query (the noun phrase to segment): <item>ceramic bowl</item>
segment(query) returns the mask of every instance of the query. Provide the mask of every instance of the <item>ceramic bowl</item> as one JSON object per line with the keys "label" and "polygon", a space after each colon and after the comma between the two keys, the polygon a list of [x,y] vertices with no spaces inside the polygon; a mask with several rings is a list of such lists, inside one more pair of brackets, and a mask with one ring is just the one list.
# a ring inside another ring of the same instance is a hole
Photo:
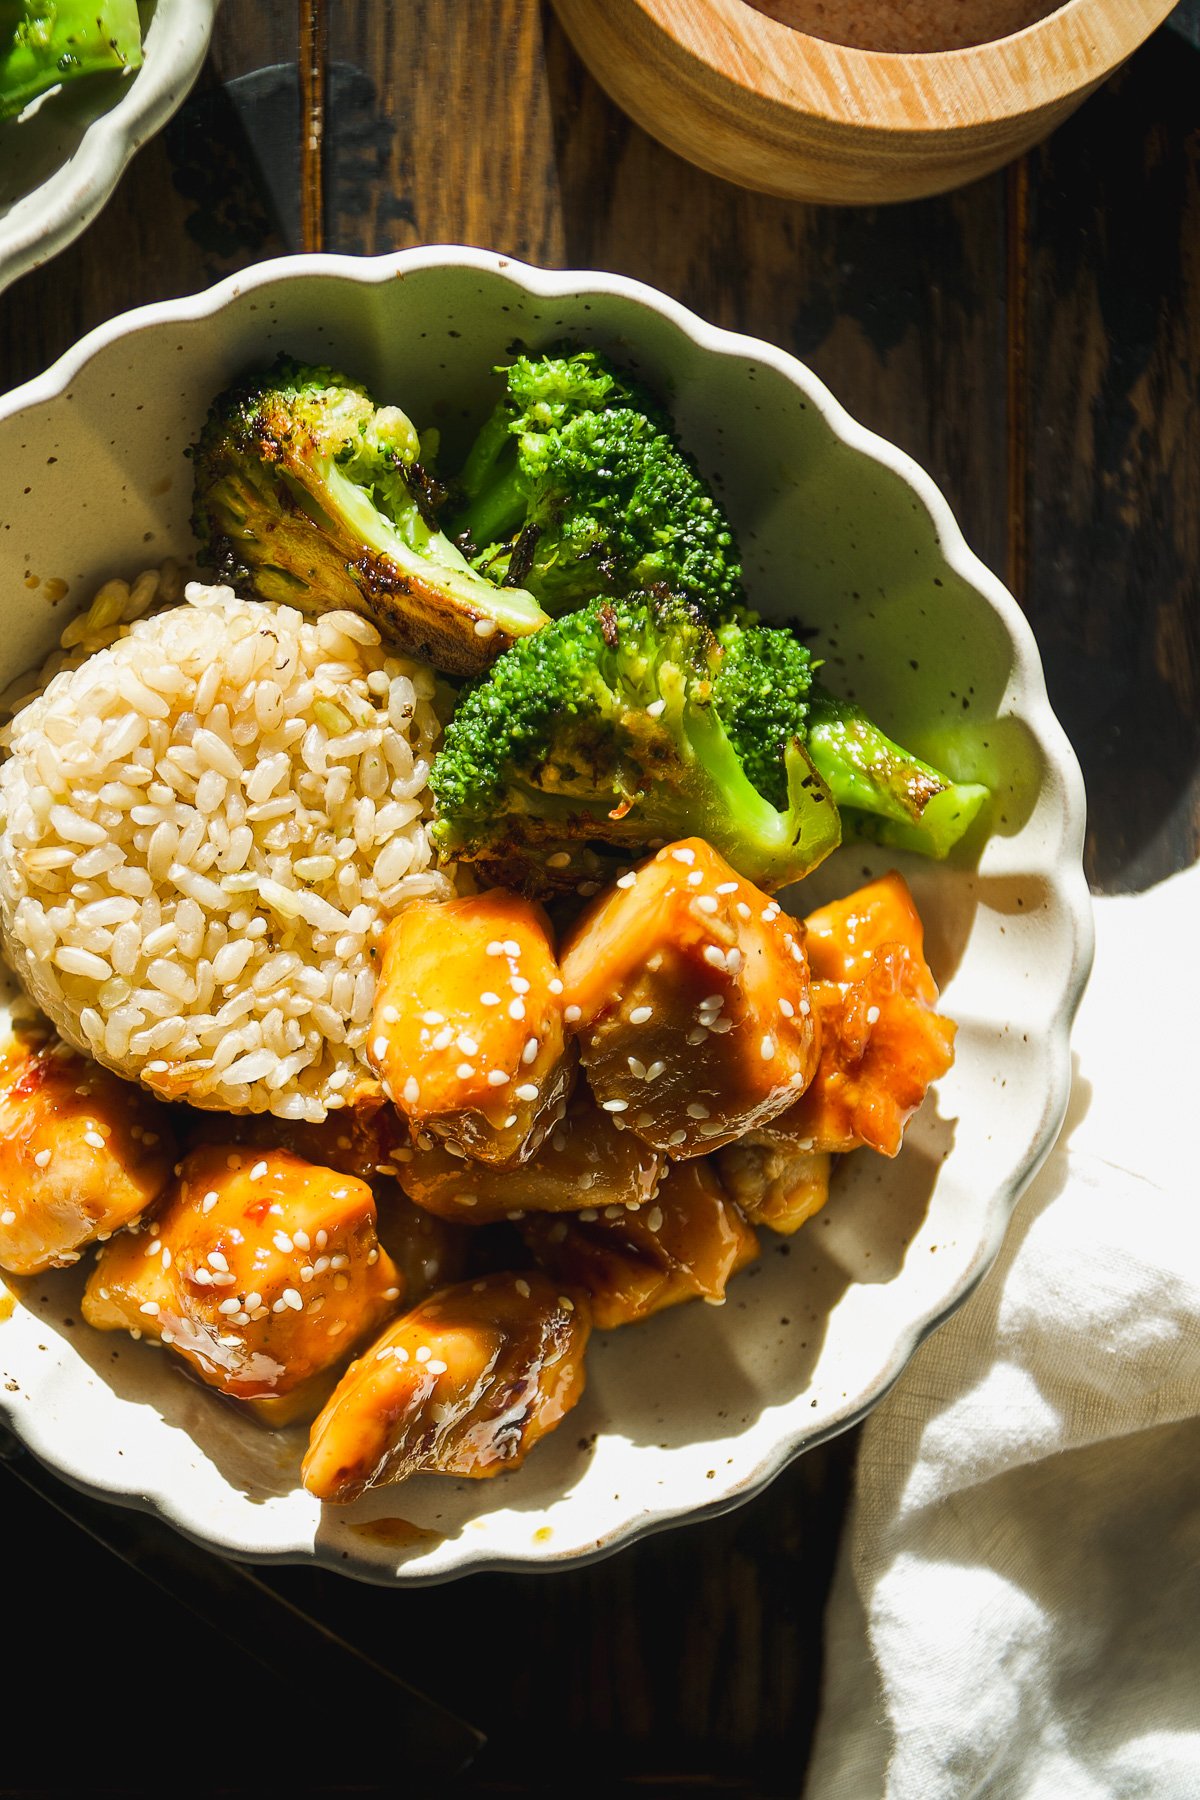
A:
{"label": "ceramic bowl", "polygon": [[[854,1423],[888,1389],[921,1339],[965,1297],[993,1259],[1016,1199],[1051,1145],[1066,1106],[1069,1024],[1090,963],[1090,909],[1080,864],[1085,805],[1077,763],[1049,707],[1034,639],[1014,601],[968,550],[941,495],[910,459],[855,424],[806,368],[774,347],[713,328],[662,295],[612,274],[543,272],[479,251],[436,247],[373,260],[307,256],[265,264],[196,297],[143,308],[97,330],[46,374],[0,403],[0,681],[34,662],[103,577],[189,550],[190,469],[184,455],[214,394],[236,373],[281,351],[342,365],[458,442],[491,407],[489,370],[517,340],[533,347],[566,337],[600,343],[669,396],[682,438],[721,490],[741,535],[750,595],[766,616],[805,616],[837,684],[919,751],[994,790],[994,833],[943,867],[897,857],[917,895],[947,1010],[960,1021],[956,1065],[918,1116],[895,1163],[862,1152],[844,1162],[830,1206],[791,1241],[773,1239],[721,1309],[693,1304],[593,1341],[584,1401],[517,1473],[479,1484],[425,1476],[342,1509],[322,1508],[297,1486],[302,1435],[264,1433],[180,1375],[167,1354],[78,1325],[78,1273],[27,1281],[0,1330],[0,1402],[29,1447],[71,1480],[113,1499],[157,1510],[195,1540],[245,1558],[312,1561],[385,1584],[441,1579],[472,1569],[554,1567],[601,1555],[647,1532],[724,1510],[754,1495],[802,1449]],[[845,847],[792,897],[802,910],[888,866],[877,855]]]}
{"label": "ceramic bowl", "polygon": [[173,115],[197,77],[209,45],[218,0],[147,0],[139,7],[144,27],[144,62],[139,71],[126,81],[87,80],[40,105],[31,118],[0,123],[0,289],[65,248],[87,225],[111,195],[130,157]]}

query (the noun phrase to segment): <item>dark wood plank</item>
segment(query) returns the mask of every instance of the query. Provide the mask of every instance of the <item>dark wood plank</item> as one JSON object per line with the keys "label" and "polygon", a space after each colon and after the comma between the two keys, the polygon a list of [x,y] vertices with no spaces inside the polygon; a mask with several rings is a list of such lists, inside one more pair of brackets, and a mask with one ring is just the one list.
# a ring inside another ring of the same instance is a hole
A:
{"label": "dark wood plank", "polygon": [[1053,702],[1081,758],[1089,791],[1088,868],[1101,891],[1136,891],[1195,860],[1200,843],[1200,408],[1200,56],[1162,31],[1035,156],[1030,173],[1027,406],[1030,426],[1027,478],[1028,558],[1022,596],[1039,637]]}

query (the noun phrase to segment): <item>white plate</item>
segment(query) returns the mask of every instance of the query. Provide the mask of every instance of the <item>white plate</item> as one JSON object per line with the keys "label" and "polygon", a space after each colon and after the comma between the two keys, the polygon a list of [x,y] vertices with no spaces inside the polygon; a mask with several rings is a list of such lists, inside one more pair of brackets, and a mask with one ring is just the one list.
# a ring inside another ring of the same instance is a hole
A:
{"label": "white plate", "polygon": [[208,48],[218,0],[143,0],[144,62],[131,78],[80,81],[40,104],[28,119],[0,122],[0,289],[59,252],[85,228],[111,195],[130,157],[173,115],[197,77]]}
{"label": "white plate", "polygon": [[[995,789],[995,831],[976,858],[945,867],[843,849],[805,886],[804,909],[896,860],[913,882],[948,1011],[960,1021],[957,1063],[913,1124],[896,1163],[861,1152],[843,1165],[830,1206],[790,1242],[768,1238],[760,1263],[736,1281],[726,1307],[686,1306],[592,1343],[584,1401],[516,1474],[480,1484],[424,1477],[342,1509],[321,1508],[296,1485],[300,1437],[263,1434],[176,1372],[168,1355],[78,1325],[78,1274],[34,1280],[0,1331],[0,1402],[31,1449],[89,1490],[157,1510],[198,1541],[246,1558],[316,1561],[380,1583],[434,1581],[474,1568],[546,1567],[603,1554],[655,1528],[724,1510],[760,1490],[798,1451],[854,1422],[886,1391],[922,1337],[960,1302],[993,1259],[1016,1199],[1048,1150],[1066,1107],[1069,1025],[1090,964],[1092,916],[1080,865],[1085,806],[1078,765],[1049,707],[1033,636],[1014,601],[968,550],[940,494],[910,459],[855,424],[807,369],[777,349],[711,327],[658,293],[610,274],[543,272],[479,251],[435,247],[375,260],[300,256],[262,265],[194,298],[148,307],[99,329],[45,375],[0,403],[1,680],[34,660],[99,581],[189,546],[190,469],[182,454],[221,384],[279,350],[340,364],[459,441],[490,405],[487,371],[516,339],[538,346],[564,336],[599,341],[669,394],[682,437],[721,488],[742,539],[750,593],[763,613],[813,622],[836,686],[854,694],[904,741]],[[38,597],[52,578],[70,582],[70,599],[53,610]]]}

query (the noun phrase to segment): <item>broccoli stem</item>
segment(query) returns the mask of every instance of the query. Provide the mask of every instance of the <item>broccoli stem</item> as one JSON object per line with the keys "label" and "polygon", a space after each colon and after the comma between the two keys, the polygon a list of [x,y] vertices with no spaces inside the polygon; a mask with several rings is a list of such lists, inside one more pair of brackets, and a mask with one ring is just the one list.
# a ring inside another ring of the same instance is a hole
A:
{"label": "broccoli stem", "polygon": [[939,859],[945,857],[969,828],[989,795],[986,786],[957,782],[888,738],[858,706],[814,689],[806,734],[809,754],[840,809],[847,809],[861,833],[882,843]]}
{"label": "broccoli stem", "polygon": [[86,75],[140,68],[142,60],[141,27],[135,0],[12,0],[0,0],[0,119],[17,115],[37,97],[64,83]]}
{"label": "broccoli stem", "polygon": [[496,544],[504,544],[524,524],[528,508],[528,496],[515,456],[510,467],[493,476],[491,483],[476,494],[450,524],[449,535],[457,539],[465,534],[479,553]]}

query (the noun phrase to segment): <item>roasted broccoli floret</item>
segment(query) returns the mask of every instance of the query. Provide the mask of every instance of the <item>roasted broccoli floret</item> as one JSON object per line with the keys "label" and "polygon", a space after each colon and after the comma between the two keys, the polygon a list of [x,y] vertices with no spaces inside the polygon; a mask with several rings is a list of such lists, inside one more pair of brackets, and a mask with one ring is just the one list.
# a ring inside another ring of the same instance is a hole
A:
{"label": "roasted broccoli floret", "polygon": [[375,621],[390,642],[450,673],[478,673],[504,646],[544,625],[546,616],[533,598],[517,586],[499,588],[476,573],[435,521],[439,490],[421,463],[419,434],[407,416],[396,407],[377,407],[361,384],[329,368],[309,367],[281,357],[270,371],[234,386],[215,400],[193,455],[195,464],[194,525],[205,561],[234,585],[311,612],[350,607]]}
{"label": "roasted broccoli floret", "polygon": [[598,869],[596,846],[620,849],[626,861],[660,842],[694,835],[704,838],[745,877],[770,890],[802,877],[836,846],[840,836],[836,808],[796,736],[783,751],[785,790],[778,806],[759,791],[724,720],[716,690],[725,653],[697,605],[676,596],[652,593],[615,601],[596,600],[513,647],[460,701],[430,775],[439,814],[433,833],[443,855],[488,863],[494,876],[537,893],[573,886]]}
{"label": "roasted broccoli floret", "polygon": [[959,783],[890,740],[860,708],[814,687],[810,700],[806,742],[810,756],[829,787],[850,829],[879,843],[936,858],[944,858],[967,831],[989,797],[989,789],[977,783]]}
{"label": "roasted broccoli floret", "polygon": [[636,383],[616,372],[596,351],[586,350],[567,355],[520,359],[504,370],[506,393],[481,431],[457,482],[465,504],[447,528],[469,546],[475,567],[497,583],[520,582],[555,616],[601,595],[618,597],[662,583],[715,620],[742,598],[739,552],[729,522],[693,463],[677,444],[667,415]]}
{"label": "roasted broccoli floret", "polygon": [[105,73],[119,75],[139,69],[143,61],[141,27],[136,0],[0,0],[0,120],[16,115],[47,91],[82,77]]}
{"label": "roasted broccoli floret", "polygon": [[789,630],[766,627],[744,612],[717,630],[725,656],[713,689],[718,709],[755,785],[775,806],[783,805],[787,786],[786,757],[789,743],[798,734],[842,813],[847,832],[929,856],[943,858],[973,822],[988,794],[984,786],[958,783],[888,738],[859,707],[830,695],[814,677],[816,667],[806,646]]}

